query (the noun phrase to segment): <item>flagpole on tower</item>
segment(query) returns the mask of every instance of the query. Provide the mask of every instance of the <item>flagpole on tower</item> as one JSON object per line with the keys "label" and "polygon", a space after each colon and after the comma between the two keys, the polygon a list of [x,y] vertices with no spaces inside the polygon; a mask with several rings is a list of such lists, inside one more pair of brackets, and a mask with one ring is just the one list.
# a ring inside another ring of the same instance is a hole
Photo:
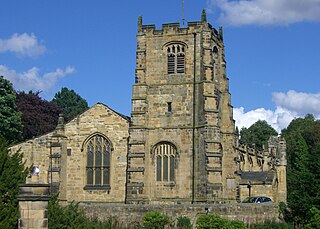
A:
{"label": "flagpole on tower", "polygon": [[182,24],[183,28],[185,24],[184,13],[184,0],[182,0]]}

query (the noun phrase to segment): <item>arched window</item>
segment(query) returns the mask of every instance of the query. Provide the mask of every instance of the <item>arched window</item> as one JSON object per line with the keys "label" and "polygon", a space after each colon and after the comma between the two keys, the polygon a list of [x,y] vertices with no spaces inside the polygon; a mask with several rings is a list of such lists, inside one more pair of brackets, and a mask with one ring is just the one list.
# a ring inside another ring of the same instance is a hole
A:
{"label": "arched window", "polygon": [[110,188],[110,165],[111,145],[109,141],[101,135],[97,134],[88,139],[85,145],[86,155],[87,160],[86,169],[86,184],[85,189],[106,189]]}
{"label": "arched window", "polygon": [[168,74],[183,73],[185,73],[185,46],[182,44],[173,44],[167,47],[167,70]]}
{"label": "arched window", "polygon": [[156,181],[170,182],[174,182],[175,180],[175,163],[177,151],[176,147],[172,144],[167,142],[161,142],[156,145],[154,149],[154,152],[156,160]]}

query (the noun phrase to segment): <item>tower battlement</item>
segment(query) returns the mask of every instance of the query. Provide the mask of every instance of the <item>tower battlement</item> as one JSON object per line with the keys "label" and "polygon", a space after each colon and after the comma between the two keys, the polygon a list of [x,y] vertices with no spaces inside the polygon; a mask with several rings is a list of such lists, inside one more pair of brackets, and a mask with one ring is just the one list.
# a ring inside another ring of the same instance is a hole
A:
{"label": "tower battlement", "polygon": [[[155,24],[151,24],[143,25],[142,22],[142,18],[140,15],[139,20],[138,27],[138,31],[141,33],[146,33],[155,35],[174,34],[191,34],[202,30],[203,29],[209,30],[212,32],[212,36],[214,36],[220,40],[222,41],[222,34],[217,30],[209,23],[205,21],[197,21],[189,22],[187,23],[187,27],[181,27],[179,22],[169,23],[163,23],[161,29],[157,29]],[[221,31],[221,26],[220,29]]]}

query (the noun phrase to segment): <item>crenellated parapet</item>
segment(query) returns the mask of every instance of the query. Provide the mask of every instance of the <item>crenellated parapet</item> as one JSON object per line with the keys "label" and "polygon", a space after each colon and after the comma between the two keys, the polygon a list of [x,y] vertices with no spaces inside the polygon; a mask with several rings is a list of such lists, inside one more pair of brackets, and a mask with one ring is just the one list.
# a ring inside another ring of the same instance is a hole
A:
{"label": "crenellated parapet", "polygon": [[192,22],[188,22],[187,27],[181,27],[179,22],[167,23],[162,24],[162,28],[161,29],[157,29],[155,24],[153,24],[143,25],[141,16],[139,16],[138,21],[138,35],[145,34],[161,35],[178,34],[191,34],[195,32],[199,31],[203,29],[207,29],[216,39],[221,41],[223,40],[222,31],[222,27],[219,28],[219,32],[209,23],[205,20]]}
{"label": "crenellated parapet", "polygon": [[262,151],[254,147],[250,147],[245,144],[239,144],[236,148],[238,156],[236,160],[238,164],[238,168],[239,172],[244,171],[257,171],[276,170],[276,166],[286,166],[287,162],[286,161],[286,145],[285,141],[283,137],[271,136],[268,141],[266,147],[264,147]]}
{"label": "crenellated parapet", "polygon": [[[275,201],[286,201],[286,163],[287,165],[286,156],[286,143],[283,137],[277,136],[271,136],[266,145],[262,150],[259,150],[254,147],[250,147],[244,144],[238,144],[236,148],[237,154],[236,160],[237,166],[237,172],[240,177],[239,185],[241,188],[241,199],[245,196],[255,195],[255,193],[261,195],[262,193],[271,197]],[[268,190],[266,186],[270,186]]]}

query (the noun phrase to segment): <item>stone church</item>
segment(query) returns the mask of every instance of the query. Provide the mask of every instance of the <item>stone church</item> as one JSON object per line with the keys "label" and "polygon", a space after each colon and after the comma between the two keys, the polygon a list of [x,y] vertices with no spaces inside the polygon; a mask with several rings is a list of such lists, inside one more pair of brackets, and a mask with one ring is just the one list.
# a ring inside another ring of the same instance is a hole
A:
{"label": "stone church", "polygon": [[185,28],[178,23],[163,24],[161,30],[156,29],[155,25],[143,25],[141,16],[138,20],[135,81],[132,88],[132,107],[131,118],[121,114],[99,102],[66,124],[61,116],[55,131],[29,140],[11,147],[12,151],[20,149],[26,161],[26,166],[34,166],[40,170],[38,175],[41,182],[50,184],[50,192],[59,192],[60,200],[65,201],[112,203],[137,203],[144,204],[175,203],[234,203],[249,196],[264,195],[269,196],[275,202],[286,201],[286,143],[281,137],[272,137],[262,152],[239,144],[234,121],[227,76],[222,27],[218,31],[207,22],[205,12],[199,22],[189,22]]}

